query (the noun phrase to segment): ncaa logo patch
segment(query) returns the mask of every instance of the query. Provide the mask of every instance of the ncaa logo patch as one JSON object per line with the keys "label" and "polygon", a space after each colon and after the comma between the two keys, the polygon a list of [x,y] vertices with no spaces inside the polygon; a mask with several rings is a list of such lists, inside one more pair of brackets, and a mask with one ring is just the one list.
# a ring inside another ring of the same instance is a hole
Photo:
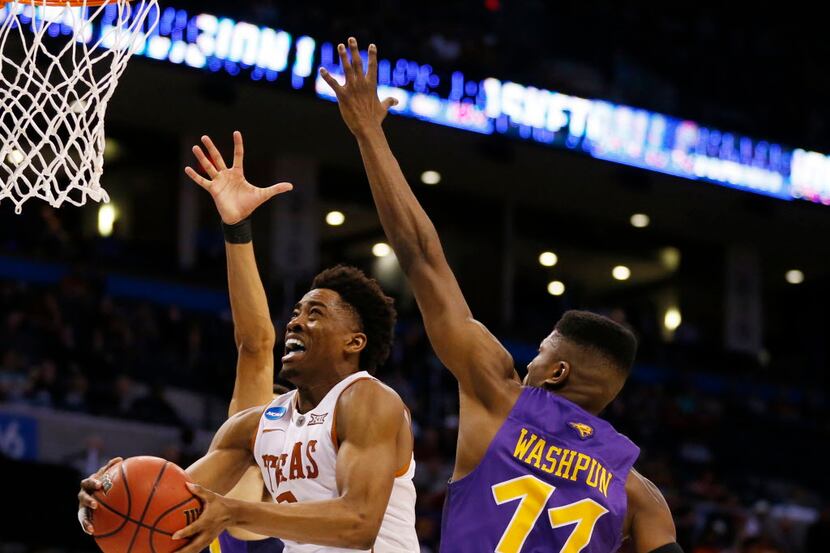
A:
{"label": "ncaa logo patch", "polygon": [[286,411],[286,407],[275,407],[266,410],[264,414],[265,418],[272,421],[281,419],[285,415]]}

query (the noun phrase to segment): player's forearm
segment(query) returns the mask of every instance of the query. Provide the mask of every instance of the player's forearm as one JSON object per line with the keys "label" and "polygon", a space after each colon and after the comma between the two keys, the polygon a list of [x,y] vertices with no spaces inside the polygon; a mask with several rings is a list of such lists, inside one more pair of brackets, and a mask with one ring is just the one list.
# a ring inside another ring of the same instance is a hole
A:
{"label": "player's forearm", "polygon": [[191,481],[219,494],[226,494],[235,486],[251,464],[250,459],[240,455],[235,451],[211,451],[188,467],[186,471]]}
{"label": "player's forearm", "polygon": [[250,407],[266,403],[271,400],[274,368],[273,350],[275,343],[275,333],[269,310],[265,293],[257,268],[252,243],[236,244],[226,243],[229,289],[238,355],[233,395],[229,407],[229,415]]}
{"label": "player's forearm", "polygon": [[225,243],[226,251],[230,300],[237,346],[247,352],[272,351],[275,340],[275,333],[269,310],[265,291],[258,271],[252,242],[244,244]]}
{"label": "player's forearm", "polygon": [[300,542],[335,547],[357,549],[371,549],[380,527],[378,517],[368,514],[366,502],[348,502],[344,497],[332,500],[296,503],[277,503],[249,502],[225,498],[230,510],[232,525],[259,534]]}
{"label": "player's forearm", "polygon": [[406,271],[416,262],[420,260],[430,261],[442,255],[439,237],[433,224],[419,203],[406,180],[381,128],[378,126],[358,135],[358,142],[367,175],[380,220],[386,235],[402,267]]}

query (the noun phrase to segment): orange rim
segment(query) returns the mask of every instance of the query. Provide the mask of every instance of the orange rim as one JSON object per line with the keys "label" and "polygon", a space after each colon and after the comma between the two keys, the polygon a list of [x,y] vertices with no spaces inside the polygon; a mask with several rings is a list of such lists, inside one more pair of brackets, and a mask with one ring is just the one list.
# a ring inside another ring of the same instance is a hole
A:
{"label": "orange rim", "polygon": [[[31,0],[0,0],[0,8],[1,8],[10,3],[17,2],[28,5],[34,4],[36,8],[41,6],[56,7],[82,7],[86,6],[91,7],[96,7],[116,1],[114,0],[89,0],[85,1],[81,0],[34,0],[34,2]],[[128,0],[126,1],[130,2],[133,0]]]}

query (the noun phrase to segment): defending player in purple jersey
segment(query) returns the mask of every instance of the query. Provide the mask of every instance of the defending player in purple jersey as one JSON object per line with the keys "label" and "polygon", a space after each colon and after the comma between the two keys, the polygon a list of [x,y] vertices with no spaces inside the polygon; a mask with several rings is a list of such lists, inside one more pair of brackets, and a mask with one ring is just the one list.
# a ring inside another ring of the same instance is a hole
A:
{"label": "defending player in purple jersey", "polygon": [[395,99],[378,100],[377,91],[377,48],[369,44],[367,73],[355,38],[337,46],[345,78],[339,82],[323,67],[320,74],[336,93],[342,118],[357,140],[381,223],[413,290],[435,353],[459,381],[460,413],[456,463],[444,515],[442,550],[446,553],[612,553],[624,539],[630,539],[635,553],[673,553],[680,552],[670,511],[657,488],[631,468],[639,449],[597,417],[622,389],[636,352],[636,340],[630,331],[607,318],[587,312],[567,312],[540,346],[539,355],[530,363],[525,381],[520,381],[509,353],[483,325],[475,320],[447,262],[437,232],[411,190],[389,146],[381,125]]}
{"label": "defending player in purple jersey", "polygon": [[[574,551],[597,552],[616,552],[621,542],[627,506],[625,483],[640,450],[604,420],[597,418],[570,401],[539,388],[525,387],[511,412],[491,443],[483,459],[471,473],[449,485],[442,527],[442,540],[445,550],[484,551],[500,551],[551,551],[551,544],[571,543]],[[462,549],[448,544],[464,544]]]}

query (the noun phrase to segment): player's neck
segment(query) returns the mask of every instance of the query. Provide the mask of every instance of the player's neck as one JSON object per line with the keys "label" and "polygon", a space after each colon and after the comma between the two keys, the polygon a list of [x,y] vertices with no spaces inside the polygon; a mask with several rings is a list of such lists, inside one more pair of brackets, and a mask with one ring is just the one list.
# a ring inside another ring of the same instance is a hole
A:
{"label": "player's neck", "polygon": [[305,413],[315,408],[337,384],[355,372],[351,367],[340,370],[337,369],[331,372],[316,378],[314,382],[306,384],[297,384],[297,408],[300,413]]}
{"label": "player's neck", "polygon": [[546,388],[550,393],[554,393],[564,398],[580,407],[594,416],[598,416],[601,409],[596,409],[594,405],[595,397],[590,391],[571,386],[564,389],[554,391]]}

